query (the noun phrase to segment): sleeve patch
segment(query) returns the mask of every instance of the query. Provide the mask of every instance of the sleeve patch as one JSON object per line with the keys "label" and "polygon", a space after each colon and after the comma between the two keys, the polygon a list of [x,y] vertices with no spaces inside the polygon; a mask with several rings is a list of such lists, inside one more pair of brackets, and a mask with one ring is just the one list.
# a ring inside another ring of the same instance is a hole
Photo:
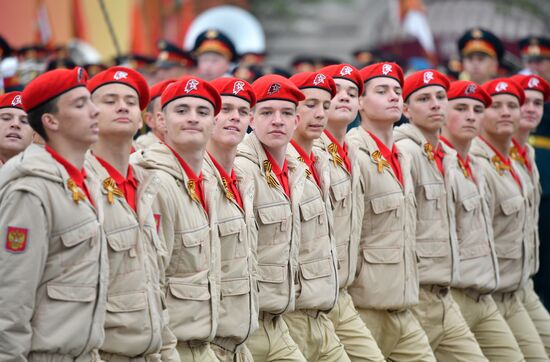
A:
{"label": "sleeve patch", "polygon": [[5,247],[7,251],[15,253],[21,253],[25,251],[27,246],[28,236],[28,229],[24,228],[15,227],[9,226],[7,230],[6,242]]}

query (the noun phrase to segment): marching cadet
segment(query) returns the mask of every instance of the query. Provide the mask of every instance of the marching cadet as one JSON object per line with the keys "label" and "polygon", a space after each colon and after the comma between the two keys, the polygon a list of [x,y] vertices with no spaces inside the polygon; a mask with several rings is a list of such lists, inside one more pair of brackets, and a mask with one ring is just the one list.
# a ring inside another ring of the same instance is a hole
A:
{"label": "marching cadet", "polygon": [[332,99],[328,114],[327,125],[320,137],[314,142],[314,148],[323,151],[329,158],[328,166],[330,175],[330,182],[329,191],[336,249],[338,260],[338,272],[339,292],[336,306],[327,314],[334,326],[336,334],[344,346],[347,354],[352,361],[384,361],[384,358],[370,331],[360,317],[347,290],[355,278],[364,205],[362,198],[360,173],[355,155],[351,153],[345,140],[348,125],[355,120],[359,107],[359,97],[363,92],[363,82],[359,71],[354,67],[348,64],[339,64],[322,68],[320,72],[334,79],[337,93]]}
{"label": "marching cadet", "polygon": [[249,83],[237,78],[219,78],[210,83],[220,93],[222,100],[221,112],[216,116],[212,135],[207,144],[207,153],[203,167],[204,173],[217,182],[216,191],[218,195],[216,230],[220,238],[221,276],[221,289],[218,325],[216,336],[211,345],[220,361],[230,362],[253,361],[251,354],[244,344],[247,339],[258,327],[258,300],[256,280],[253,274],[255,267],[255,257],[253,253],[256,243],[257,233],[253,210],[254,186],[251,180],[246,178],[243,173],[234,166],[237,149],[244,137],[250,122],[251,110],[256,101],[255,95]]}
{"label": "marching cadet", "polygon": [[540,239],[538,226],[539,218],[539,210],[541,198],[540,175],[535,159],[534,149],[527,142],[530,132],[537,128],[542,118],[544,105],[550,98],[550,85],[543,78],[536,75],[517,75],[510,78],[515,81],[523,88],[525,95],[525,103],[521,106],[519,127],[514,136],[509,154],[512,159],[519,164],[518,172],[522,173],[531,190],[530,201],[530,216],[526,219],[530,224],[531,235],[528,239],[528,259],[530,266],[530,279],[524,289],[518,292],[519,297],[532,320],[544,344],[547,353],[550,357],[550,315],[535,292],[532,277],[539,271],[540,261],[539,253]]}
{"label": "marching cadet", "polygon": [[[394,133],[398,147],[411,157],[411,172],[415,190],[416,204],[416,253],[418,260],[420,291],[419,304],[411,308],[425,331],[436,358],[445,361],[487,361],[450,293],[450,284],[458,279],[459,254],[456,236],[456,232],[451,226],[448,210],[449,196],[445,189],[444,172],[452,172],[451,168],[458,168],[456,157],[446,154],[439,141],[440,130],[445,122],[447,113],[447,90],[450,82],[444,75],[434,70],[424,70],[412,74],[405,79],[403,91],[404,107],[403,113],[411,123],[397,127]],[[443,157],[450,159],[444,171]]]}
{"label": "marching cadet", "polygon": [[165,90],[167,86],[175,82],[175,79],[169,79],[160,82],[154,85],[150,89],[150,100],[143,114],[143,119],[150,130],[146,133],[138,137],[134,142],[135,148],[139,150],[144,149],[155,143],[164,142],[165,132],[166,132],[165,125],[159,121],[159,112],[161,112],[160,101],[161,94]]}
{"label": "marching cadet", "polygon": [[[110,275],[106,309],[105,332],[106,337],[100,353],[104,361],[129,361],[134,358],[160,361],[160,352],[163,345],[162,334],[165,324],[163,320],[163,302],[159,284],[160,272],[158,256],[163,253],[157,236],[155,222],[151,208],[159,180],[153,172],[129,165],[130,149],[133,137],[141,123],[140,111],[149,103],[149,88],[143,76],[133,69],[117,66],[97,74],[88,82],[87,86],[92,95],[92,99],[99,109],[99,140],[93,147],[93,153],[88,155],[85,166],[100,180],[102,186],[100,201],[104,211],[102,225],[107,238]],[[173,345],[172,350],[166,354],[175,353]]]}
{"label": "marching cadet", "polygon": [[33,131],[29,124],[27,114],[23,109],[21,93],[17,91],[0,95],[0,167],[11,158],[24,150],[32,143],[33,137]]}
{"label": "marching cadet", "polygon": [[334,237],[333,219],[329,199],[330,175],[328,167],[328,157],[318,150],[313,151],[313,144],[322,134],[327,122],[327,114],[330,107],[331,99],[336,95],[336,86],[332,78],[320,72],[303,72],[295,75],[289,79],[304,93],[305,99],[298,103],[297,112],[300,118],[287,149],[287,157],[299,161],[307,167],[306,178],[299,203],[300,216],[298,270],[296,283],[296,302],[294,311],[286,313],[283,317],[288,326],[291,335],[308,361],[350,361],[337,336],[331,321],[325,313],[334,307],[338,299],[337,260]]}
{"label": "marching cadet", "polygon": [[462,62],[463,71],[460,75],[460,79],[465,80],[470,80],[478,84],[482,84],[495,77],[498,71],[499,64],[504,54],[504,47],[500,39],[490,31],[480,28],[473,28],[465,32],[458,41],[458,48]]}
{"label": "marching cadet", "polygon": [[102,208],[97,202],[99,184],[93,177],[87,175],[83,168],[85,153],[98,138],[98,109],[92,102],[86,86],[87,74],[80,67],[70,70],[56,70],[42,74],[29,83],[22,94],[23,106],[33,130],[46,140],[46,147],[32,145],[8,162],[0,172],[0,270],[2,274],[0,320],[0,361],[99,361],[97,349],[103,344],[106,291],[108,280],[108,266],[104,236],[98,219]]}
{"label": "marching cadet", "polygon": [[197,36],[192,52],[197,60],[197,74],[204,79],[208,81],[224,76],[229,75],[233,63],[238,62],[238,55],[233,42],[227,35],[216,29],[208,29]]}
{"label": "marching cadet", "polygon": [[146,169],[157,170],[160,181],[157,185],[158,189],[153,206],[154,216],[157,222],[159,235],[167,254],[162,258],[165,269],[165,276],[161,282],[165,295],[169,316],[170,331],[177,337],[177,350],[182,361],[218,361],[209,344],[216,334],[219,306],[219,245],[214,226],[217,204],[214,181],[201,172],[207,143],[212,131],[215,116],[220,110],[221,100],[217,90],[201,78],[186,76],[168,86],[162,94],[160,120],[166,127],[165,143],[157,143],[134,154],[133,163]]}
{"label": "marching cadet", "polygon": [[364,213],[362,224],[357,270],[354,282],[348,289],[361,317],[372,334],[386,359],[390,361],[435,361],[427,336],[409,308],[418,303],[418,274],[415,251],[415,201],[413,184],[410,176],[411,159],[395,146],[392,133],[393,125],[401,118],[403,102],[402,96],[403,72],[397,64],[385,62],[371,65],[360,70],[365,89],[359,99],[361,126],[350,131],[345,139],[356,158],[358,163],[357,170],[362,173],[363,183],[360,187]]}
{"label": "marching cadet", "polygon": [[259,328],[246,343],[252,354],[255,361],[306,361],[290,334],[282,315],[294,310],[295,306],[298,266],[300,219],[299,203],[306,178],[306,167],[292,158],[286,156],[287,146],[300,118],[296,111],[297,104],[305,98],[302,92],[288,79],[278,75],[266,75],[255,81],[252,85],[257,101],[251,121],[252,133],[248,134],[239,146],[235,163],[254,184],[254,213],[258,228],[257,251],[257,275],[259,295]]}
{"label": "marching cadet", "polygon": [[501,78],[486,83],[482,87],[492,98],[492,105],[484,111],[481,126],[481,135],[473,141],[471,152],[477,159],[480,170],[484,176],[488,190],[486,194],[491,216],[495,247],[499,266],[499,283],[497,289],[492,294],[501,314],[508,324],[516,339],[526,361],[548,361],[544,347],[535,327],[520,300],[517,291],[526,286],[532,266],[527,259],[528,255],[526,241],[530,236],[527,230],[528,224],[527,220],[529,211],[525,187],[517,168],[508,156],[512,143],[512,137],[518,128],[520,120],[520,108],[525,99],[523,89],[512,80]]}
{"label": "marching cadet", "polygon": [[[445,152],[443,162],[446,191],[450,195],[449,204],[450,224],[456,231],[460,255],[460,279],[451,281],[453,298],[460,307],[463,317],[473,333],[485,356],[491,361],[505,361],[516,362],[524,360],[516,341],[490,294],[498,285],[499,273],[492,233],[492,223],[486,200],[484,175],[479,170],[478,161],[468,153],[473,139],[479,135],[481,119],[485,108],[491,105],[491,97],[478,85],[469,81],[456,81],[451,84],[448,93],[448,114],[440,139]],[[459,168],[449,166],[449,162],[457,162]]]}

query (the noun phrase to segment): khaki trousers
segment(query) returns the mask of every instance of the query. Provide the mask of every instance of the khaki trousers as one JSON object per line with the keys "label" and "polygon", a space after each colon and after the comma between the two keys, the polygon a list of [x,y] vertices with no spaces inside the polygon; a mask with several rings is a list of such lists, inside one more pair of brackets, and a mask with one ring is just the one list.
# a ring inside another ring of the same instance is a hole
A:
{"label": "khaki trousers", "polygon": [[488,360],[483,354],[480,347],[465,321],[460,311],[459,307],[453,299],[450,292],[450,288],[446,287],[432,286],[421,286],[419,296],[419,304],[413,307],[412,311],[426,332],[432,349],[438,361],[453,362],[487,362]]}
{"label": "khaki trousers", "polygon": [[384,357],[370,331],[366,326],[356,309],[351,298],[346,289],[340,289],[338,300],[336,306],[327,315],[332,322],[338,337],[343,345],[348,356],[352,362],[376,362],[385,361]]}
{"label": "khaki trousers", "polygon": [[182,342],[178,342],[176,348],[179,355],[181,361],[192,362],[219,362],[215,354],[211,348],[209,343],[203,343],[195,345],[191,342],[192,343]]}
{"label": "khaki trousers", "polygon": [[547,355],[550,356],[550,315],[549,313],[540,300],[534,289],[533,280],[530,279],[527,286],[517,292],[518,296],[536,328],[539,335],[544,345]]}
{"label": "khaki trousers", "polygon": [[452,289],[452,297],[459,306],[463,317],[473,333],[483,353],[488,360],[492,362],[523,362],[524,358],[512,332],[499,312],[497,307],[493,299],[490,295],[476,296],[473,292],[465,291],[461,289]]}
{"label": "khaki trousers", "polygon": [[549,360],[540,337],[535,326],[531,320],[528,313],[519,299],[517,292],[512,292],[508,293],[494,293],[493,297],[502,316],[503,316],[515,337],[522,352],[526,362],[548,362]]}
{"label": "khaki trousers", "polygon": [[291,336],[305,357],[307,361],[334,361],[349,362],[350,360],[346,353],[344,348],[337,336],[334,330],[334,326],[325,313],[319,311],[301,310],[296,311],[284,314],[283,317],[288,327]]}
{"label": "khaki trousers", "polygon": [[306,359],[289,333],[288,327],[281,316],[273,316],[266,313],[260,313],[259,328],[249,338],[246,342],[246,345],[250,351],[255,362],[272,361],[299,362],[305,362]]}
{"label": "khaki trousers", "polygon": [[409,309],[405,309],[398,311],[379,310],[356,308],[359,314],[372,334],[385,358],[389,361],[396,362],[436,362],[435,357],[430,347],[428,339],[420,324]]}
{"label": "khaki trousers", "polygon": [[240,345],[235,352],[226,349],[211,342],[211,347],[216,356],[220,362],[254,362],[254,360],[251,353],[248,349],[244,344]]}

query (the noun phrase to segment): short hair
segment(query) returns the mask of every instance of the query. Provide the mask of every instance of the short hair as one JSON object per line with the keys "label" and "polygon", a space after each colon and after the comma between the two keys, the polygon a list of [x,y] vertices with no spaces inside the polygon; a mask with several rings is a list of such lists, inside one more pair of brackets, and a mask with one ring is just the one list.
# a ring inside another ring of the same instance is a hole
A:
{"label": "short hair", "polygon": [[28,117],[29,123],[33,130],[39,135],[47,142],[48,138],[44,128],[42,120],[42,116],[47,113],[55,114],[59,111],[58,104],[59,96],[58,96],[42,104],[28,112]]}

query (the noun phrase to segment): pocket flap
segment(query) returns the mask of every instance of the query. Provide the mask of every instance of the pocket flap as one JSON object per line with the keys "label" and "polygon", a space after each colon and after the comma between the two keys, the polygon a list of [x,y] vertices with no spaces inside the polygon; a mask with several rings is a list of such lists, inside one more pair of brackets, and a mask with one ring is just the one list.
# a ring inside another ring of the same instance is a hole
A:
{"label": "pocket flap", "polygon": [[269,224],[280,223],[288,219],[290,215],[290,207],[287,205],[277,205],[273,206],[258,208],[257,210],[260,221],[264,224]]}
{"label": "pocket flap", "polygon": [[47,294],[51,299],[63,301],[80,302],[91,302],[95,300],[96,296],[96,288],[92,286],[60,285],[62,284],[47,284]]}
{"label": "pocket flap", "polygon": [[448,243],[440,241],[417,241],[416,246],[416,252],[417,256],[422,257],[433,257],[431,258],[440,257],[444,257],[448,255],[449,251],[449,247]]}
{"label": "pocket flap", "polygon": [[240,219],[234,219],[232,220],[219,222],[218,225],[218,229],[219,235],[223,237],[224,236],[230,235],[238,233],[243,229],[244,225],[244,220]]}
{"label": "pocket flap", "polygon": [[372,264],[394,264],[398,263],[402,260],[402,256],[403,252],[401,247],[394,247],[392,248],[366,248],[362,250],[364,259],[368,262]]}
{"label": "pocket flap", "polygon": [[106,237],[110,247],[115,251],[122,251],[130,249],[136,245],[139,234],[138,225],[130,229],[125,230],[106,235]]}
{"label": "pocket flap", "polygon": [[372,209],[375,214],[379,214],[393,210],[397,209],[400,205],[402,201],[402,196],[398,194],[392,194],[381,197],[375,198],[371,200]]}
{"label": "pocket flap", "polygon": [[240,279],[224,280],[221,281],[221,297],[230,296],[244,295],[250,293],[250,282],[248,278],[238,278]]}
{"label": "pocket flap", "polygon": [[463,208],[468,212],[473,210],[477,208],[480,204],[480,198],[477,194],[476,196],[468,198],[462,201]]}
{"label": "pocket flap", "polygon": [[350,195],[351,193],[351,182],[350,180],[346,180],[338,183],[339,184],[334,184],[330,186],[330,189],[333,197],[335,201],[340,201],[344,199]]}
{"label": "pocket flap", "polygon": [[330,276],[332,271],[331,261],[329,257],[328,259],[324,259],[306,262],[300,264],[300,268],[303,278],[307,280],[313,279]]}
{"label": "pocket flap", "polygon": [[424,187],[425,195],[427,200],[436,200],[440,198],[443,194],[444,186],[441,184],[428,184],[423,186]]}
{"label": "pocket flap", "polygon": [[285,272],[286,266],[274,265],[264,265],[258,264],[258,281],[269,283],[282,283],[285,279]]}
{"label": "pocket flap", "polygon": [[95,220],[75,229],[66,232],[60,235],[61,240],[66,247],[71,247],[76,245],[97,235],[99,231],[98,224]]}
{"label": "pocket flap", "polygon": [[182,283],[178,283],[170,280],[169,285],[170,294],[177,299],[188,300],[200,300],[205,301],[210,299],[209,287],[207,284],[203,285],[190,284]]}
{"label": "pocket flap", "polygon": [[496,244],[495,246],[495,250],[498,257],[498,258],[507,259],[517,259],[521,258],[522,254],[522,250],[521,245],[500,245]]}
{"label": "pocket flap", "polygon": [[129,312],[133,311],[142,310],[146,308],[147,304],[147,299],[144,291],[139,292],[135,292],[126,294],[114,295],[108,295],[107,298],[106,309],[110,312]]}
{"label": "pocket flap", "polygon": [[308,221],[323,214],[325,210],[324,204],[320,197],[315,199],[299,205],[299,206],[303,221]]}
{"label": "pocket flap", "polygon": [[501,208],[503,213],[508,216],[515,213],[519,212],[521,210],[523,202],[523,198],[521,196],[517,196],[510,199],[504,200],[506,201],[501,202]]}
{"label": "pocket flap", "polygon": [[180,234],[184,247],[193,247],[198,246],[208,240],[209,236],[209,229],[208,225],[206,225],[198,230],[188,232],[184,232]]}

